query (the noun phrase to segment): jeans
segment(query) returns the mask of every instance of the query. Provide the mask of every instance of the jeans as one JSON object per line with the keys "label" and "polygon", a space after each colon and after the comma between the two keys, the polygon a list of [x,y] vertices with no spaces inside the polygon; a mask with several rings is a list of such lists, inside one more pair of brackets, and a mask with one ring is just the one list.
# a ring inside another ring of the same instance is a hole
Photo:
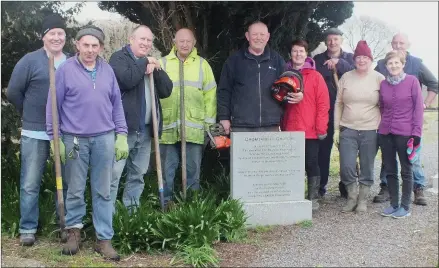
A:
{"label": "jeans", "polygon": [[357,159],[357,155],[359,155],[360,165],[360,175],[358,179],[359,183],[368,186],[373,185],[374,179],[374,162],[377,150],[377,140],[378,138],[376,130],[356,130],[344,127],[340,127],[340,142],[339,146],[340,156],[340,174],[341,180],[346,186],[357,181],[357,172],[356,167]]}
{"label": "jeans", "polygon": [[327,137],[324,139],[320,141],[319,152],[319,158],[320,176],[321,176],[319,193],[323,196],[326,192],[326,186],[328,182],[329,177],[330,163],[331,153],[333,145],[334,129],[334,124],[332,120],[329,120],[328,124]]}
{"label": "jeans", "polygon": [[135,205],[135,206],[140,204],[140,198],[144,188],[144,176],[148,169],[150,161],[151,145],[151,137],[148,132],[146,133],[138,133],[134,132],[128,134],[127,140],[129,148],[129,154],[128,158],[115,162],[113,166],[111,186],[111,198],[114,206],[117,197],[119,182],[126,163],[127,175],[122,199],[125,206],[128,207]]}
{"label": "jeans", "polygon": [[[412,164],[413,176],[414,185],[414,189],[426,187],[424,170],[423,170],[421,162],[420,151],[418,152],[419,156],[416,161]],[[380,177],[381,181],[381,185],[387,185],[386,172],[385,173],[384,160],[382,163]],[[398,174],[398,169],[397,172]]]}
{"label": "jeans", "polygon": [[408,136],[395,135],[391,134],[385,135],[379,135],[381,148],[383,156],[383,161],[385,164],[389,192],[390,198],[390,202],[393,207],[399,207],[399,194],[400,188],[399,183],[399,179],[397,175],[397,168],[396,153],[399,156],[401,168],[402,186],[401,206],[407,210],[410,208],[411,200],[411,196],[413,188],[413,178],[412,165],[408,159],[407,148],[407,142],[410,137]]}
{"label": "jeans", "polygon": [[[174,180],[176,171],[180,162],[181,156],[181,143],[179,142],[175,144],[160,144],[160,152],[163,172],[164,182],[163,180],[165,202],[169,201],[172,197],[174,190]],[[199,190],[200,186],[200,175],[201,163],[203,151],[203,144],[188,143],[186,145],[186,157],[187,185],[187,189]]]}
{"label": "jeans", "polygon": [[93,211],[92,218],[98,240],[111,240],[114,233],[112,226],[112,213],[113,207],[110,195],[110,185],[111,181],[113,164],[115,156],[115,133],[112,131],[108,133],[93,137],[78,137],[79,147],[78,153],[73,153],[73,157],[67,156],[74,148],[73,140],[75,136],[64,134],[63,139],[66,150],[66,154],[65,175],[68,186],[66,202],[67,213],[66,218],[66,229],[77,228],[82,229],[83,225],[82,220],[86,212],[86,206],[84,198],[88,170],[90,166],[90,180],[92,200],[92,207]]}
{"label": "jeans", "polygon": [[305,167],[306,173],[308,178],[313,177],[320,176],[320,170],[318,162],[319,148],[319,140],[317,139],[306,139],[305,142]]}
{"label": "jeans", "polygon": [[[39,200],[40,188],[47,161],[50,155],[50,142],[46,140],[41,140],[28,137],[22,135],[20,144],[21,150],[20,193],[20,212],[19,233],[24,234],[29,233],[34,234],[37,232],[39,216]],[[54,185],[54,192],[55,208],[57,219],[59,219],[57,207],[57,194],[55,184]],[[64,200],[65,200],[67,187],[63,179]]]}

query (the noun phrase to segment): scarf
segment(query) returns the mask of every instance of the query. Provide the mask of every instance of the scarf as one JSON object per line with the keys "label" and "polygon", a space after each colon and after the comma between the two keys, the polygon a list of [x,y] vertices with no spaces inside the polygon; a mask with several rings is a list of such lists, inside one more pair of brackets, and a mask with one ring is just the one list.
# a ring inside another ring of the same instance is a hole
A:
{"label": "scarf", "polygon": [[398,76],[394,76],[388,75],[386,78],[387,82],[388,82],[392,85],[396,85],[398,84],[405,79],[406,75],[406,73],[405,72],[401,72]]}

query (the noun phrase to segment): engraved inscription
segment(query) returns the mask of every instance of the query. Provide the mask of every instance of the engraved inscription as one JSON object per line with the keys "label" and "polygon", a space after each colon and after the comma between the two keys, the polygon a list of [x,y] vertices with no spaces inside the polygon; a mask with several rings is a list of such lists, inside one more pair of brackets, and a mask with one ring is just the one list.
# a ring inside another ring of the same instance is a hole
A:
{"label": "engraved inscription", "polygon": [[248,202],[263,202],[296,200],[304,200],[304,135],[300,132],[277,132],[275,133],[234,133],[232,137],[232,196]]}

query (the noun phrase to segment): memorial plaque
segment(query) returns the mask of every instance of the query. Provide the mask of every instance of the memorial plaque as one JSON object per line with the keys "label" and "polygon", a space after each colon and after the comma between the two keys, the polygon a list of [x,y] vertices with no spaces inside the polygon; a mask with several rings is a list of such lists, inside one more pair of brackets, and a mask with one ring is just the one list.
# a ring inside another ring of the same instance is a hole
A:
{"label": "memorial plaque", "polygon": [[304,132],[243,132],[241,133],[233,133],[233,139],[231,153],[232,161],[231,165],[232,175],[232,196],[240,199],[245,202],[262,202],[285,201],[303,200],[304,196],[305,182],[304,177],[305,173],[304,168]]}
{"label": "memorial plaque", "polygon": [[244,207],[249,216],[249,225],[284,224],[292,224],[298,221],[311,219],[311,202],[305,200],[305,173],[304,169],[305,163],[305,139],[304,132],[232,132],[231,161],[231,191],[233,199],[239,199],[244,202]]}

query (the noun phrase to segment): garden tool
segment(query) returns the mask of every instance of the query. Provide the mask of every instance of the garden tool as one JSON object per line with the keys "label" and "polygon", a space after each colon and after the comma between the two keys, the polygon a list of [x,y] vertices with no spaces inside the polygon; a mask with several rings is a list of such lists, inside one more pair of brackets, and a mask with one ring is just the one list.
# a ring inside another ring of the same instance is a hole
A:
{"label": "garden tool", "polygon": [[184,61],[179,60],[179,68],[180,90],[180,126],[181,148],[181,158],[182,182],[183,198],[185,201],[186,197],[187,178],[186,157],[186,142],[185,121],[185,117],[184,94]]}
{"label": "garden tool", "polygon": [[206,130],[210,140],[209,143],[212,149],[219,149],[217,150],[229,148],[231,144],[231,141],[229,137],[227,137],[225,131],[221,123],[217,123],[212,125]]}
{"label": "garden tool", "polygon": [[157,113],[155,93],[153,76],[153,72],[152,71],[149,75],[150,89],[152,114],[153,128],[154,142],[156,166],[158,182],[159,193],[161,208],[163,212],[165,208],[164,203],[164,194],[163,181],[161,161],[160,154],[159,140],[158,129],[158,124],[156,114]]}
{"label": "garden tool", "polygon": [[[337,89],[337,93],[340,89],[339,88],[339,79],[337,73],[336,67],[334,66],[333,72],[334,82],[335,80],[335,85]],[[360,166],[358,156],[357,154],[356,168],[357,174],[357,178],[359,178],[360,174]],[[337,142],[336,145],[337,149],[339,149],[339,145]]]}
{"label": "garden tool", "polygon": [[55,82],[55,77],[54,56],[50,54],[49,59],[49,68],[50,90],[51,97],[52,115],[53,136],[54,150],[55,170],[56,182],[58,209],[60,224],[60,230],[61,235],[64,233],[65,223],[64,200],[63,195],[63,189],[60,158],[59,130],[59,126],[57,104]]}

